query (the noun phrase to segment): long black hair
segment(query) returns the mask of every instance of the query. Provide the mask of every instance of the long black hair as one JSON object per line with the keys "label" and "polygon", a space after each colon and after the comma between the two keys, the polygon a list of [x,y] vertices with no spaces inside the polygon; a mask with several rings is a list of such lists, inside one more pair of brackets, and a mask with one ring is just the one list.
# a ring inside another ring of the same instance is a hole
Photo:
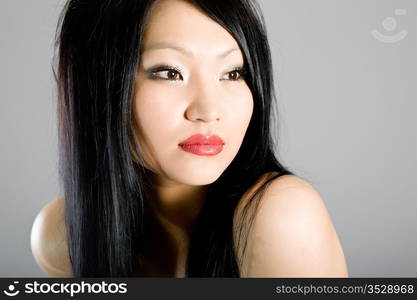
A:
{"label": "long black hair", "polygon": [[[136,75],[141,53],[141,43],[147,21],[157,0],[68,0],[62,12],[57,26],[56,43],[58,63],[56,74],[58,93],[59,172],[65,201],[65,221],[69,254],[74,277],[122,277],[133,276],[135,270],[140,270],[152,214],[148,203],[152,184],[147,170],[133,158],[134,142],[132,103]],[[254,214],[243,217],[237,227],[238,239],[236,244],[233,232],[233,219],[237,205],[245,192],[265,173],[275,174],[266,181],[249,200],[248,204],[254,204],[268,183],[276,177],[293,174],[279,162],[270,126],[273,116],[278,116],[278,108],[273,106],[275,98],[271,58],[264,20],[258,4],[250,0],[184,0],[194,5],[227,30],[237,41],[244,56],[247,72],[245,79],[252,93],[254,104],[252,117],[240,149],[232,162],[217,180],[211,184],[205,201],[196,221],[190,243],[186,266],[186,277],[240,277],[238,249],[244,249],[248,229],[243,224],[250,224]]]}

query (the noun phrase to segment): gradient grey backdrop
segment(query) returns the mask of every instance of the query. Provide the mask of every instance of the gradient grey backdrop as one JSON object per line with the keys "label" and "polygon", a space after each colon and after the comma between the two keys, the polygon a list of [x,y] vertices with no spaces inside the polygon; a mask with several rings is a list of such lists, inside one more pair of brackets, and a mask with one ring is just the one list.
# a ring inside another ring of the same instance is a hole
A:
{"label": "gradient grey backdrop", "polygon": [[[417,0],[259,0],[263,8],[272,49],[281,120],[279,152],[284,162],[297,173],[310,181],[322,195],[342,242],[351,277],[394,277],[417,276],[417,183]],[[0,175],[1,208],[0,247],[0,277],[45,276],[37,266],[30,251],[30,232],[33,220],[43,205],[60,195],[57,173],[56,95],[51,67],[55,26],[64,1],[58,0],[0,0],[0,132],[1,136]],[[370,35],[373,29],[392,36],[406,29],[409,35],[396,43],[385,43]],[[394,17],[398,27],[390,32],[384,29],[382,21],[388,17]],[[406,9],[406,15],[395,15],[395,9]]]}

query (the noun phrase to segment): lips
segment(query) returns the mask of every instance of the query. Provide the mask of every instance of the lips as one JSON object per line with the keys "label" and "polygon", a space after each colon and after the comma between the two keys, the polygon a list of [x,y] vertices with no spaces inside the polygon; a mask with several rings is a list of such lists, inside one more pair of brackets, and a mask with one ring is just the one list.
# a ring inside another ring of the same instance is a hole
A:
{"label": "lips", "polygon": [[222,139],[219,136],[215,135],[209,135],[211,136],[199,134],[196,134],[191,136],[185,140],[179,143],[179,145],[190,144],[210,145],[223,145],[224,143]]}
{"label": "lips", "polygon": [[206,156],[215,155],[221,152],[223,148],[224,142],[219,136],[215,135],[209,135],[196,134],[191,136],[185,140],[179,143],[180,148],[185,151],[198,155]]}

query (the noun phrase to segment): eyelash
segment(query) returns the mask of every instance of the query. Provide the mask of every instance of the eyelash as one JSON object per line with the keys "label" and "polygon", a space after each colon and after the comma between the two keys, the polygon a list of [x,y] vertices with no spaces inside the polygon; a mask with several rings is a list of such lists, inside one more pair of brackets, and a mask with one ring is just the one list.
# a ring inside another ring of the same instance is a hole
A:
{"label": "eyelash", "polygon": [[[174,81],[178,81],[179,79],[169,79],[158,77],[153,74],[165,71],[173,71],[181,75],[181,70],[178,68],[174,66],[166,65],[162,65],[157,67],[156,67],[149,71],[151,79],[158,80]],[[235,72],[239,72],[239,78],[235,80],[231,79],[230,81],[237,81],[245,79],[247,73],[245,68],[241,67],[235,67],[234,69],[227,73],[228,74]]]}

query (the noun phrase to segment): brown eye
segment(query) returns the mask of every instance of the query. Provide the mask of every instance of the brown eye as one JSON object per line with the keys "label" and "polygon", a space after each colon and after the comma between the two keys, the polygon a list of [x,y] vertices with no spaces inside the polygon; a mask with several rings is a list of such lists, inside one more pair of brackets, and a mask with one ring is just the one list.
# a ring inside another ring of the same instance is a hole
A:
{"label": "brown eye", "polygon": [[241,67],[238,67],[229,72],[225,74],[228,78],[226,78],[226,80],[233,81],[239,81],[243,79],[244,79],[245,75],[245,69]]}
{"label": "brown eye", "polygon": [[167,76],[169,80],[177,80],[179,73],[177,71],[173,70],[167,70],[167,75],[169,76]]}
{"label": "brown eye", "polygon": [[240,72],[236,70],[229,73],[230,76],[228,77],[232,80],[239,80],[240,78]]}
{"label": "brown eye", "polygon": [[178,75],[180,75],[177,71],[169,69],[170,70],[166,70],[155,72],[154,74],[162,73],[163,75],[165,72],[166,76],[167,77],[163,76],[157,76],[155,77],[160,77],[161,79],[170,80],[179,80]]}
{"label": "brown eye", "polygon": [[155,68],[154,68],[149,71],[148,72],[152,80],[153,79],[158,80],[162,80],[177,81],[182,79],[181,72],[177,68],[169,66],[160,66]]}

